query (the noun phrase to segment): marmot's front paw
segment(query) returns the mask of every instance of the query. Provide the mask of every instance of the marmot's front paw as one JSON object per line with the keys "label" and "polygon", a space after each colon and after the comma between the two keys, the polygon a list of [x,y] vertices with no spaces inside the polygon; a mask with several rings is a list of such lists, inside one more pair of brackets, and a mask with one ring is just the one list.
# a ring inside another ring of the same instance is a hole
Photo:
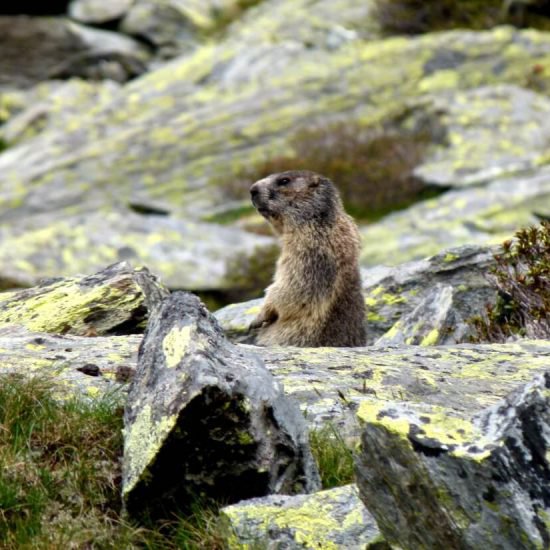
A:
{"label": "marmot's front paw", "polygon": [[257,329],[268,326],[274,323],[278,319],[278,314],[273,310],[264,311],[260,312],[256,318],[250,323],[248,330],[252,330]]}

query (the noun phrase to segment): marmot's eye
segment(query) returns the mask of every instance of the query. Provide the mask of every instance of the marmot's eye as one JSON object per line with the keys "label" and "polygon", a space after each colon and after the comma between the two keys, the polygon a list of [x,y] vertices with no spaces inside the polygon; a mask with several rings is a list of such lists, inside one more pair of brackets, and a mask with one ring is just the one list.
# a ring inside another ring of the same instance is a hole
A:
{"label": "marmot's eye", "polygon": [[280,186],[284,186],[289,184],[291,180],[287,177],[281,177],[283,178],[279,178],[276,182],[276,184]]}

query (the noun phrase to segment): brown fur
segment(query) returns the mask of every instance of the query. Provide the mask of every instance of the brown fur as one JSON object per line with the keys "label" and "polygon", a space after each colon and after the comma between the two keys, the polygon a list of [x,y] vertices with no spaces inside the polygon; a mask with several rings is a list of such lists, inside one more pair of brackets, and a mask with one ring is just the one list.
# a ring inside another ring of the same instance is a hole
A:
{"label": "brown fur", "polygon": [[251,323],[251,327],[260,329],[257,340],[260,345],[291,345],[307,347],[330,346],[360,346],[365,344],[366,336],[364,299],[362,294],[358,260],[360,249],[360,237],[353,219],[345,213],[337,190],[328,179],[309,171],[290,171],[272,175],[253,184],[251,188],[252,201],[257,209],[271,224],[280,239],[282,247],[273,283],[266,289],[265,301],[259,316]]}

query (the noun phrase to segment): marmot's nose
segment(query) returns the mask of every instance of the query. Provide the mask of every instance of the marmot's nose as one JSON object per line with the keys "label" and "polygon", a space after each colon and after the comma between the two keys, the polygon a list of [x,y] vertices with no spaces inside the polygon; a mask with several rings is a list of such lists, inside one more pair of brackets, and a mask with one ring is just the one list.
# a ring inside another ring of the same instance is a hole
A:
{"label": "marmot's nose", "polygon": [[250,189],[250,193],[252,198],[254,198],[258,196],[259,192],[257,185],[258,184],[253,184]]}

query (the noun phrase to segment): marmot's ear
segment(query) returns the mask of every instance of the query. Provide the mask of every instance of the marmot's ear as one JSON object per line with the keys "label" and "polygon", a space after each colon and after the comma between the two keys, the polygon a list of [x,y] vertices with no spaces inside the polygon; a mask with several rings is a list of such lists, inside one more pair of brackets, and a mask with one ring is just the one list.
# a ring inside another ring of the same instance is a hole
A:
{"label": "marmot's ear", "polygon": [[313,188],[317,187],[320,185],[321,181],[322,178],[316,175],[317,176],[313,176],[310,181],[308,187]]}

